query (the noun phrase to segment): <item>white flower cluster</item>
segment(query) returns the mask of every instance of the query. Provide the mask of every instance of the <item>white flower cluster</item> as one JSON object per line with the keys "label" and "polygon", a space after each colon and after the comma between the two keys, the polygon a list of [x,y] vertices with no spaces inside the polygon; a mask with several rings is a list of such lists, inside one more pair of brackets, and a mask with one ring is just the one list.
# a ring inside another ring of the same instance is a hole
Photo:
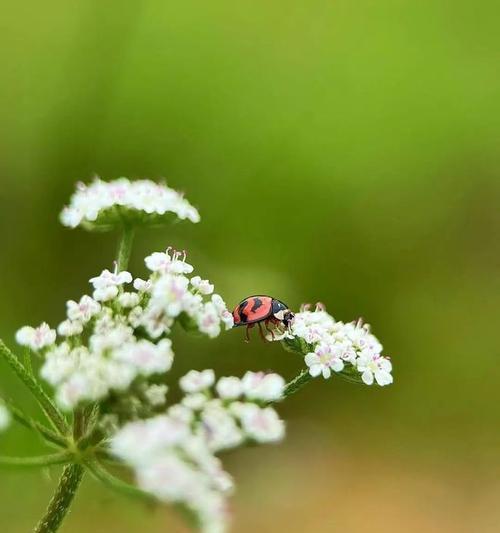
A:
{"label": "white flower cluster", "polygon": [[[186,255],[168,250],[163,253],[155,253],[145,259],[146,265],[153,271],[148,280],[134,279],[129,272],[111,272],[107,270],[90,280],[94,289],[92,297],[84,294],[79,301],[67,301],[67,318],[57,327],[57,333],[44,323],[37,328],[23,327],[17,332],[16,341],[45,356],[41,376],[55,388],[58,404],[64,409],[70,410],[81,401],[96,401],[105,398],[111,391],[122,392],[128,389],[136,379],[146,380],[167,372],[172,365],[173,355],[171,341],[168,336],[176,319],[186,327],[214,337],[220,333],[222,324],[228,329],[233,325],[232,316],[221,297],[212,293],[213,285],[197,276],[190,279],[186,275],[194,270],[185,260]],[[153,387],[145,394],[151,405],[160,405],[161,393]],[[124,286],[133,282],[133,289],[126,291]],[[57,344],[57,334],[62,341]]]}
{"label": "white flower cluster", "polygon": [[160,224],[167,214],[173,214],[180,219],[187,219],[195,223],[200,221],[199,212],[179,193],[163,184],[159,184],[149,180],[130,181],[124,177],[107,183],[97,178],[89,186],[79,182],[76,192],[71,197],[70,204],[63,209],[60,218],[63,225],[73,228],[82,225],[88,229],[113,227],[124,219],[133,220],[139,223]]}
{"label": "white flower cluster", "polygon": [[382,355],[382,346],[375,336],[370,333],[370,326],[359,321],[349,323],[337,322],[326,311],[322,304],[317,304],[315,311],[310,311],[306,305],[295,315],[290,332],[285,333],[281,338],[292,349],[305,354],[305,362],[309,370],[310,375],[314,377],[321,375],[326,379],[332,375],[332,371],[355,380],[360,380],[369,386],[375,382],[381,386],[393,383],[392,366],[390,360]]}
{"label": "white flower cluster", "polygon": [[214,370],[191,371],[180,380],[180,387],[186,394],[179,404],[171,406],[166,414],[143,420],[128,423],[114,435],[111,441],[111,452],[134,469],[139,487],[163,501],[182,504],[195,513],[204,533],[221,533],[227,530],[228,515],[226,498],[233,488],[232,479],[223,469],[220,461],[214,454],[222,450],[233,448],[249,440],[265,443],[280,441],[284,435],[284,423],[273,408],[260,405],[282,397],[285,383],[280,375],[248,372],[241,380],[236,377],[224,377],[219,379],[215,386],[217,396],[213,395],[212,388],[215,382]]}

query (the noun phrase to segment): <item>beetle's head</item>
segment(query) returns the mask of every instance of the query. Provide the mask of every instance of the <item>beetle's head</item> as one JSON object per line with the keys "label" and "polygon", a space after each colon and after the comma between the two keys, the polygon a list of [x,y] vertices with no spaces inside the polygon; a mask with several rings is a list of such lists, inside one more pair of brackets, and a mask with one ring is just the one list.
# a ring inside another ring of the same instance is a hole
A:
{"label": "beetle's head", "polygon": [[293,320],[295,315],[294,314],[294,313],[289,310],[287,310],[284,314],[283,322],[286,328],[290,327],[291,323]]}
{"label": "beetle's head", "polygon": [[274,314],[274,317],[279,320],[283,323],[285,327],[289,327],[294,317],[294,313],[288,309],[284,309]]}

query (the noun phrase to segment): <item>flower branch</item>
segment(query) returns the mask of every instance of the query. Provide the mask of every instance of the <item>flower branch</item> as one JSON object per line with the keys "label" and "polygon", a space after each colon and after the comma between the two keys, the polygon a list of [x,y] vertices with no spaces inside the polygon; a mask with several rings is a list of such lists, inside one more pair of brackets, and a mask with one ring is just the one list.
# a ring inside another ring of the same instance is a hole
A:
{"label": "flower branch", "polygon": [[10,414],[18,423],[40,435],[46,443],[57,445],[59,447],[66,447],[68,443],[67,438],[61,436],[48,428],[39,422],[26,415],[23,411],[16,406],[11,401],[3,399],[3,402],[8,409]]}
{"label": "flower branch", "polygon": [[74,457],[70,452],[63,452],[59,453],[39,456],[21,457],[16,457],[0,456],[0,466],[23,467],[45,467],[53,465],[58,465],[68,463],[72,461]]}
{"label": "flower branch", "polygon": [[64,417],[36,380],[31,376],[18,359],[8,348],[0,338],[0,354],[15,373],[19,379],[23,382],[39,404],[49,420],[61,435],[68,434],[68,426]]}

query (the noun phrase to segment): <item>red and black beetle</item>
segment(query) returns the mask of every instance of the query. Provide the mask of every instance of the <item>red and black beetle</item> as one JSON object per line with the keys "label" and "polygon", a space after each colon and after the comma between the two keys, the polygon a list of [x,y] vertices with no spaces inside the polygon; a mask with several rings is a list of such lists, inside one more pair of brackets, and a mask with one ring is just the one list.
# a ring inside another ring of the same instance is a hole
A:
{"label": "red and black beetle", "polygon": [[274,337],[274,331],[269,328],[269,324],[289,326],[294,316],[286,304],[272,297],[263,295],[254,295],[246,298],[239,303],[233,311],[234,327],[241,326],[246,326],[246,340],[249,341],[249,329],[253,328],[257,323],[262,340],[266,340],[262,329],[262,323],[264,323],[266,330]]}

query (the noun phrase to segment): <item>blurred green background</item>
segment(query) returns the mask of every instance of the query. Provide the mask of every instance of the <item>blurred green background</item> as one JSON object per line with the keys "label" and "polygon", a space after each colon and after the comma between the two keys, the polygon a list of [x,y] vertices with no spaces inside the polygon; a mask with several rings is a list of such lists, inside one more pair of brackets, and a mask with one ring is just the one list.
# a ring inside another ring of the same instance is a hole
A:
{"label": "blurred green background", "polygon": [[[212,280],[230,307],[251,292],[270,293],[297,309],[301,302],[323,301],[334,316],[342,321],[364,316],[393,359],[395,384],[384,390],[319,379],[280,407],[290,430],[283,445],[236,451],[226,461],[239,486],[233,501],[235,532],[465,532],[498,532],[500,517],[499,351],[494,339],[499,325],[500,142],[499,2],[451,0],[307,1],[69,1],[48,1],[5,4],[0,19],[0,336],[12,345],[16,328],[46,320],[55,326],[63,317],[65,300],[89,290],[87,280],[113,261],[116,237],[63,229],[56,218],[77,180],[88,180],[96,173],[103,177],[163,177],[200,209],[203,221],[139,234],[130,270],[144,275],[143,256],[170,245],[186,249],[199,274]],[[87,479],[62,532],[182,532],[185,527],[170,510],[152,510],[113,494]],[[220,374],[270,368],[292,377],[302,363],[277,345],[243,344],[243,331],[236,330],[210,342],[176,334],[176,376],[190,368],[215,367]],[[0,472],[0,531],[7,533],[28,532],[44,509],[58,474],[52,472]],[[20,455],[42,451],[29,433],[17,428],[0,436],[0,452]],[[0,369],[0,391],[35,409],[3,363]]]}

